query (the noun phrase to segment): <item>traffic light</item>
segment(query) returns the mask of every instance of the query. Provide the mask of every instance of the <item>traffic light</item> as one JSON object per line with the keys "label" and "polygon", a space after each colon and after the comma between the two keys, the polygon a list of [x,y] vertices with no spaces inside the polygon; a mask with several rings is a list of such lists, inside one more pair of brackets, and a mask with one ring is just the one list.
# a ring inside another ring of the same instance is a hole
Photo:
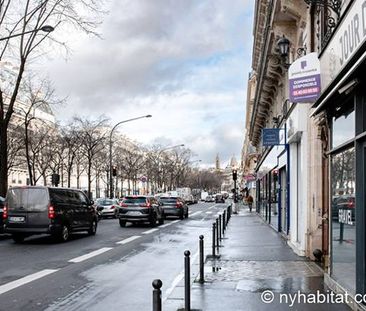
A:
{"label": "traffic light", "polygon": [[115,177],[117,176],[117,168],[118,167],[114,166],[112,168],[112,176]]}
{"label": "traffic light", "polygon": [[60,181],[60,175],[55,173],[54,172],[51,176],[51,181],[52,185],[58,186],[58,185]]}
{"label": "traffic light", "polygon": [[237,170],[233,170],[232,173],[234,182],[235,181],[237,180]]}

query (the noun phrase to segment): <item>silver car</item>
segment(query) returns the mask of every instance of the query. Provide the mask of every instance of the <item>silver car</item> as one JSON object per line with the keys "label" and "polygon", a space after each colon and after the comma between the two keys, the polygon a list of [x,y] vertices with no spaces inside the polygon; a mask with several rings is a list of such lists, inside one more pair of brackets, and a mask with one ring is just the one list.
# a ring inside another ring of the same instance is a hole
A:
{"label": "silver car", "polygon": [[97,199],[96,202],[97,210],[100,211],[101,214],[103,218],[111,217],[116,218],[117,218],[119,205],[118,199],[114,199],[102,198],[101,199]]}

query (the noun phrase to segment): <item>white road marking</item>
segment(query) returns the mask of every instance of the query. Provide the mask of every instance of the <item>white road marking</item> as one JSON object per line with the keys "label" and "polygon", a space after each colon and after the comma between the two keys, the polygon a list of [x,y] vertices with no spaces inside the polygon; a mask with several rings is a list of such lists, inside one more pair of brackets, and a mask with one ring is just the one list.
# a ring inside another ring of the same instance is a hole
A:
{"label": "white road marking", "polygon": [[216,208],[216,204],[214,205],[207,209],[209,209],[210,210],[214,208],[215,206]]}
{"label": "white road marking", "polygon": [[179,222],[180,222],[180,220],[176,220],[171,222],[173,224]]}
{"label": "white road marking", "polygon": [[201,214],[202,212],[203,211],[198,211],[192,214],[191,215],[191,216],[195,216]]}
{"label": "white road marking", "polygon": [[2,294],[9,291],[26,284],[38,279],[39,279],[53,273],[58,271],[60,269],[46,269],[44,270],[43,270],[16,280],[0,286],[0,294]]}
{"label": "white road marking", "polygon": [[105,247],[84,255],[74,258],[68,261],[69,262],[73,263],[77,263],[81,262],[98,255],[108,251],[114,248],[106,247]]}
{"label": "white road marking", "polygon": [[[163,302],[165,302],[169,297],[177,285],[181,282],[184,277],[184,270],[182,270],[173,281],[170,287],[165,291],[165,295],[163,299]],[[199,252],[196,252],[191,258],[190,263],[190,267],[195,262],[199,254]]]}
{"label": "white road marking", "polygon": [[171,221],[170,223],[163,225],[159,226],[159,228],[164,228],[168,227],[172,225]]}
{"label": "white road marking", "polygon": [[208,211],[207,210],[206,214],[212,214],[214,212]]}
{"label": "white road marking", "polygon": [[171,285],[165,292],[165,298],[164,296],[163,301],[164,303],[171,294],[175,288],[181,281],[184,277],[184,270],[179,273],[179,274],[173,281]]}
{"label": "white road marking", "polygon": [[137,239],[141,237],[142,236],[132,236],[130,237],[125,239],[118,242],[115,243],[117,244],[126,244]]}
{"label": "white road marking", "polygon": [[141,233],[144,234],[150,234],[151,233],[160,230],[157,228],[153,229],[151,229],[147,231]]}

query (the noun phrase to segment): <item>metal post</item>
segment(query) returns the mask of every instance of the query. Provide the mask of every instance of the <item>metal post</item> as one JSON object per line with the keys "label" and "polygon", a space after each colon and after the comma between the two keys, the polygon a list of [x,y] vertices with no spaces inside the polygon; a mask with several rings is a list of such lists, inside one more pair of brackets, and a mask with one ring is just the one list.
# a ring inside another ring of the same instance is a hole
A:
{"label": "metal post", "polygon": [[226,227],[226,210],[224,210],[223,215],[223,233],[225,233]]}
{"label": "metal post", "polygon": [[219,226],[219,239],[221,242],[222,238],[222,230],[221,232],[222,228],[221,221],[222,218],[220,213],[219,218],[219,222],[218,220]]}
{"label": "metal post", "polygon": [[199,248],[200,266],[200,270],[199,283],[203,284],[204,282],[204,237],[205,236],[201,235],[199,237]]}
{"label": "metal post", "polygon": [[159,279],[155,279],[152,283],[153,289],[154,287],[153,294],[153,311],[162,311],[162,307],[161,294],[162,281]]}
{"label": "metal post", "polygon": [[219,242],[220,244],[219,239],[219,233],[218,228],[219,230],[218,226],[219,228],[218,223],[218,218],[216,218],[216,242],[217,252],[219,252]]}
{"label": "metal post", "polygon": [[190,311],[191,309],[190,302],[190,251],[188,250],[187,249],[184,253],[185,259],[184,257],[185,271],[185,311]]}
{"label": "metal post", "polygon": [[216,250],[215,242],[216,240],[215,236],[216,230],[216,225],[214,222],[212,225],[212,256],[214,257],[217,255],[215,254]]}
{"label": "metal post", "polygon": [[340,235],[339,242],[342,243],[344,239],[344,223],[340,223]]}

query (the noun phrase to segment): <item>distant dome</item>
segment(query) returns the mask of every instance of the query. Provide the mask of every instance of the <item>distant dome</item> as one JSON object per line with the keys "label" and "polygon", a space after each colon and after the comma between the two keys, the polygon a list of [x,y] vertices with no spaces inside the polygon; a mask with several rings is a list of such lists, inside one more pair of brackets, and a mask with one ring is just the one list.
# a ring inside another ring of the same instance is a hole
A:
{"label": "distant dome", "polygon": [[233,168],[238,166],[238,163],[235,157],[235,156],[234,154],[230,161],[230,166]]}

